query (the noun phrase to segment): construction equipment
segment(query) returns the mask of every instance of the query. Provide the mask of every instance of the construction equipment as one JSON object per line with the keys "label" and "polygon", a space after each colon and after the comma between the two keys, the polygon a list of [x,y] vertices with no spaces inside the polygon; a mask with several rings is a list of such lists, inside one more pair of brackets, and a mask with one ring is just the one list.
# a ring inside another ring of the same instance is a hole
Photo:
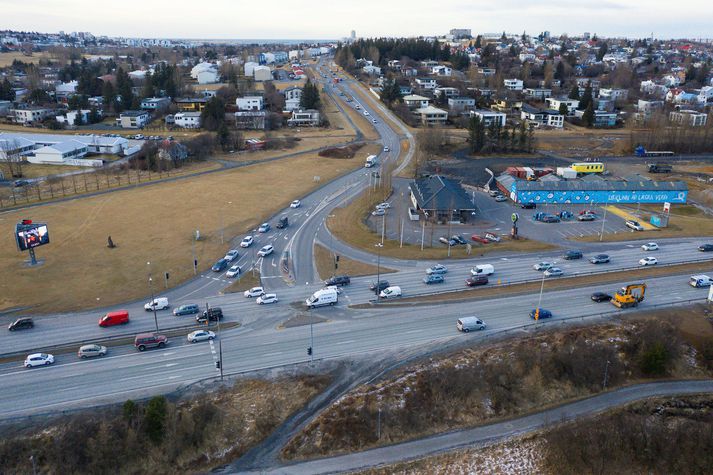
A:
{"label": "construction equipment", "polygon": [[624,287],[615,294],[611,300],[612,304],[620,308],[624,308],[635,307],[644,300],[646,288],[646,283],[641,283],[639,284],[631,284]]}

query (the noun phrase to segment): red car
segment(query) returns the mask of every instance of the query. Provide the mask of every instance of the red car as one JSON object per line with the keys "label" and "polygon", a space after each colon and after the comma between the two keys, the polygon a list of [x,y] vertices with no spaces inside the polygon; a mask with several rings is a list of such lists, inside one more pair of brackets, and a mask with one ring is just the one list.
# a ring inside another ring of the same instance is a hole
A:
{"label": "red car", "polygon": [[579,215],[589,214],[596,215],[596,213],[594,211],[586,209],[585,209],[581,211],[580,210]]}
{"label": "red car", "polygon": [[475,234],[471,236],[471,239],[476,242],[479,242],[485,244],[489,243],[490,241],[486,238],[482,236]]}

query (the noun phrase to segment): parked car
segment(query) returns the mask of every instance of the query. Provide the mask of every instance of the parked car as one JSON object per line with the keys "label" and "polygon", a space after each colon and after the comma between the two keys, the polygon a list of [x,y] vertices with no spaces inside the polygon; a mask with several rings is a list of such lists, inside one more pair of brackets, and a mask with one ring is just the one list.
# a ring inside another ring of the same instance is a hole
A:
{"label": "parked car", "polygon": [[207,330],[197,330],[192,332],[187,335],[187,340],[189,343],[193,343],[201,341],[209,340],[213,340],[215,337],[215,333],[211,331]]}
{"label": "parked car", "polygon": [[324,283],[325,286],[342,286],[349,285],[350,283],[350,277],[346,275],[341,275],[337,276],[334,276],[326,280]]}
{"label": "parked car", "polygon": [[457,245],[458,244],[464,245],[468,243],[467,242],[462,236],[458,235],[453,235],[451,238],[451,240],[456,241]]}
{"label": "parked car", "polygon": [[610,257],[606,254],[597,254],[599,255],[592,256],[589,260],[591,264],[609,263],[610,261]]}
{"label": "parked car", "polygon": [[24,367],[29,368],[40,366],[45,366],[53,364],[55,360],[53,355],[49,354],[41,353],[35,353],[27,356],[24,362]]}
{"label": "parked car", "polygon": [[254,240],[253,236],[249,235],[245,237],[244,237],[240,244],[240,247],[247,248],[251,246],[254,242]]}
{"label": "parked car", "polygon": [[101,357],[106,355],[108,350],[106,346],[99,345],[95,344],[90,344],[81,346],[78,351],[78,357],[84,359],[94,357]]}
{"label": "parked car", "polygon": [[477,275],[479,276],[474,276],[468,277],[465,281],[466,285],[469,287],[484,285],[488,284],[488,277],[485,275]]}
{"label": "parked car", "polygon": [[204,324],[210,321],[217,321],[223,318],[223,313],[221,307],[211,307],[208,309],[203,311],[202,314],[196,316],[196,322]]}
{"label": "parked car", "polygon": [[391,208],[391,207],[390,203],[386,202],[383,202],[378,204],[374,207],[377,209],[387,209]]}
{"label": "parked car", "polygon": [[522,209],[536,209],[536,203],[521,203],[520,205]]}
{"label": "parked car", "polygon": [[553,264],[549,262],[545,261],[533,265],[534,270],[541,271],[545,271],[553,267]]}
{"label": "parked car", "polygon": [[442,236],[443,237],[439,237],[439,242],[440,242],[446,245],[453,246],[457,245],[458,243],[456,240]]}
{"label": "parked car", "polygon": [[488,192],[489,196],[494,197],[501,194],[500,190],[496,189],[490,189]]}
{"label": "parked car", "polygon": [[611,301],[611,295],[608,294],[603,292],[593,292],[591,296],[591,300],[595,302]]}
{"label": "parked car", "polygon": [[495,234],[493,233],[488,233],[490,232],[486,233],[485,233],[484,237],[489,241],[494,242],[500,242],[501,240],[501,238]]}
{"label": "parked car", "polygon": [[562,220],[557,216],[553,215],[546,215],[541,218],[542,222],[547,223],[558,223]]}
{"label": "parked car", "polygon": [[485,244],[489,243],[490,241],[484,237],[476,234],[473,234],[471,237],[472,240],[476,242],[479,242]]}
{"label": "parked car", "polygon": [[237,249],[233,249],[228,251],[224,257],[225,261],[231,262],[239,257],[239,253]]}
{"label": "parked car", "polygon": [[33,319],[29,317],[22,317],[9,324],[8,329],[9,331],[13,331],[33,328],[34,324]]}
{"label": "parked car", "polygon": [[197,304],[185,304],[178,307],[173,310],[173,315],[176,316],[188,315],[195,314],[199,313],[200,309]]}
{"label": "parked car", "polygon": [[268,223],[264,223],[259,226],[258,231],[260,233],[266,233],[270,231],[271,229],[271,225]]}
{"label": "parked car", "polygon": [[378,294],[379,293],[386,288],[389,287],[389,282],[385,280],[381,280],[377,282],[372,282],[369,287],[369,290],[373,292]]}
{"label": "parked car", "polygon": [[698,249],[699,251],[704,252],[709,252],[713,251],[713,244],[703,244],[698,247]]}
{"label": "parked car", "polygon": [[507,201],[507,197],[506,197],[503,195],[498,195],[496,196],[495,197],[495,201],[498,202],[503,202]]}
{"label": "parked car", "polygon": [[537,313],[538,309],[536,308],[531,310],[529,316],[534,320],[537,315],[538,319],[552,318],[552,312],[546,309],[540,308],[539,310],[539,314]]}
{"label": "parked car", "polygon": [[447,267],[441,264],[435,264],[426,270],[426,274],[430,275],[435,274],[444,274],[448,272],[448,271]]}
{"label": "parked car", "polygon": [[274,249],[275,248],[271,245],[266,245],[261,248],[257,253],[257,255],[261,257],[265,257],[273,253]]}
{"label": "parked car", "polygon": [[578,216],[577,219],[580,221],[593,221],[597,218],[596,217],[594,214],[586,213]]}
{"label": "parked car", "polygon": [[155,333],[141,333],[136,336],[135,339],[134,345],[139,351],[143,351],[150,348],[161,348],[165,347],[168,342],[168,338],[164,335],[159,334]]}
{"label": "parked car", "polygon": [[226,269],[228,265],[228,261],[226,259],[222,258],[216,262],[211,268],[212,272],[221,272]]}
{"label": "parked car", "polygon": [[291,208],[299,208],[301,205],[301,201],[299,200],[295,200],[291,202],[290,207]]}
{"label": "parked car", "polygon": [[28,185],[31,183],[27,180],[16,180],[13,182],[13,186],[16,187],[23,187]]}
{"label": "parked car", "polygon": [[581,259],[583,256],[582,252],[578,250],[569,250],[563,255],[563,259],[568,260],[572,260]]}
{"label": "parked car", "polygon": [[653,242],[648,242],[650,243],[646,243],[641,246],[642,250],[647,251],[654,251],[659,250],[659,247],[657,243]]}
{"label": "parked car", "polygon": [[561,268],[555,267],[551,267],[544,272],[545,277],[551,277],[562,276],[564,273]]}
{"label": "parked car", "polygon": [[226,277],[231,278],[238,276],[241,272],[241,267],[238,265],[233,265],[226,273]]}
{"label": "parked car", "polygon": [[263,287],[254,287],[245,291],[244,292],[244,296],[247,298],[253,298],[261,296],[265,294],[264,289]]}
{"label": "parked car", "polygon": [[444,281],[444,276],[441,274],[428,274],[430,275],[426,275],[423,279],[424,284],[430,284],[443,283]]}
{"label": "parked car", "polygon": [[159,310],[163,310],[169,308],[169,302],[167,298],[163,297],[158,297],[147,303],[144,305],[145,311]]}
{"label": "parked car", "polygon": [[278,301],[277,295],[273,293],[269,293],[271,294],[265,294],[257,298],[256,301],[257,304],[266,304],[277,303]]}
{"label": "parked car", "polygon": [[372,216],[384,216],[386,213],[385,209],[381,208],[377,209],[376,209],[372,212]]}
{"label": "parked car", "polygon": [[642,266],[647,266],[656,265],[658,262],[656,258],[654,257],[649,256],[643,258],[639,260],[639,265]]}
{"label": "parked car", "polygon": [[626,226],[631,229],[635,231],[643,231],[644,229],[637,221],[631,220],[627,220],[625,223]]}

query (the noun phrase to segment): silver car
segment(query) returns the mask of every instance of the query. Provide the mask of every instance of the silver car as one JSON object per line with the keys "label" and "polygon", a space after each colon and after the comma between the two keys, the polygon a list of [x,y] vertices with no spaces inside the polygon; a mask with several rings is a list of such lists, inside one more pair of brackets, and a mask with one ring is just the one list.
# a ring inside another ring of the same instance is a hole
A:
{"label": "silver car", "polygon": [[107,355],[107,347],[105,346],[94,344],[90,344],[81,346],[78,351],[78,357],[85,359],[92,357],[101,357]]}
{"label": "silver car", "polygon": [[196,342],[215,339],[215,333],[211,331],[205,330],[197,330],[192,332],[187,335],[187,341],[190,343],[194,343]]}

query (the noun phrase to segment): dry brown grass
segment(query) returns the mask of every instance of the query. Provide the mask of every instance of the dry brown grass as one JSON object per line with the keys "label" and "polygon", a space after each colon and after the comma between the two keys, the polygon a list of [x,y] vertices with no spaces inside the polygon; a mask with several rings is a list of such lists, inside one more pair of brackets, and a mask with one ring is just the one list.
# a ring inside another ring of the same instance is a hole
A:
{"label": "dry brown grass", "polygon": [[31,63],[36,64],[42,59],[51,59],[51,55],[46,52],[33,53],[32,56],[26,56],[20,52],[8,52],[6,53],[0,53],[0,68],[11,66],[14,60],[18,60],[27,63]]}
{"label": "dry brown grass", "polygon": [[[220,229],[224,225],[226,237],[244,234],[297,197],[303,196],[321,184],[362,165],[358,160],[335,160],[305,155],[298,157],[145,187],[119,191],[104,195],[0,214],[0,223],[5,231],[0,237],[0,268],[5,269],[0,278],[0,307],[33,306],[36,312],[55,312],[110,305],[138,298],[148,293],[146,282],[149,270],[145,262],[151,262],[151,271],[155,276],[170,271],[172,286],[193,277],[192,260],[193,232],[199,228],[202,238],[194,246],[200,269],[207,269],[217,257],[229,248],[228,240],[220,244]],[[27,256],[17,251],[10,229],[23,217],[49,223],[51,243],[37,250],[38,257],[46,262],[38,269],[29,269],[22,264]],[[109,250],[106,246],[109,234],[118,247]],[[317,173],[321,178],[320,183],[312,180]]]}
{"label": "dry brown grass", "polygon": [[[324,280],[335,274],[334,263],[334,254],[325,247],[317,244],[314,244],[314,254],[315,264],[320,279]],[[354,260],[340,255],[339,266],[336,274],[345,274],[354,277],[377,274],[377,266],[359,261]],[[391,273],[395,272],[395,270],[380,266],[378,271],[382,274]]]}
{"label": "dry brown grass", "polygon": [[223,290],[223,293],[239,293],[249,289],[257,286],[261,286],[261,279],[260,272],[256,270],[252,271],[245,269],[244,268],[241,278]]}

